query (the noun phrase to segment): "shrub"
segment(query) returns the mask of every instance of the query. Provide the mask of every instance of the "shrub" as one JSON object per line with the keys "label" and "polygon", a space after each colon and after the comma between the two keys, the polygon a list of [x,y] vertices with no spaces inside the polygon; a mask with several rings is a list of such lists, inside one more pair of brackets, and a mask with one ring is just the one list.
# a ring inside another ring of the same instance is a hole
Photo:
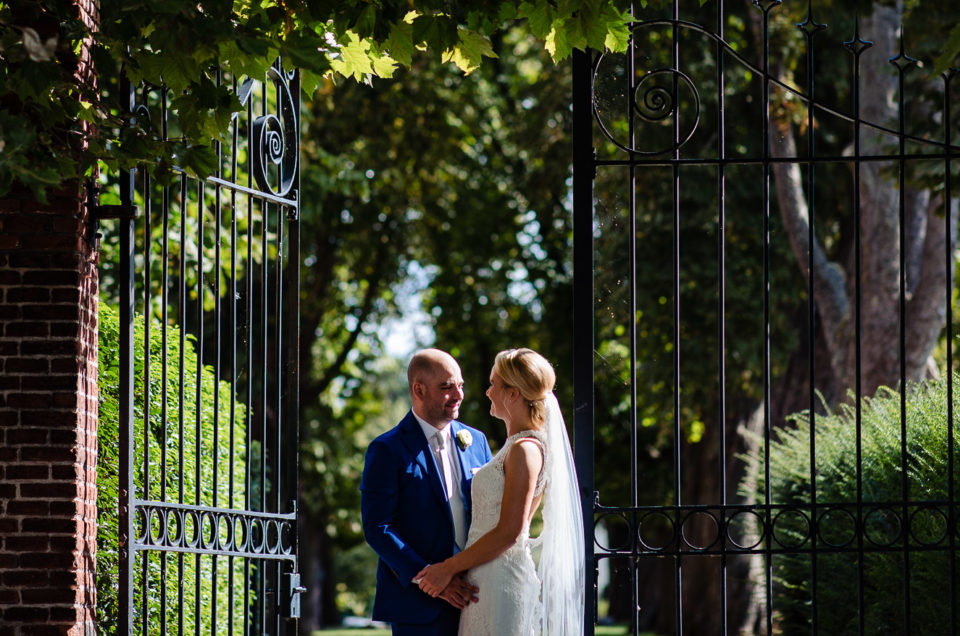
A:
{"label": "shrub", "polygon": [[[815,417],[817,515],[814,521],[810,514],[810,419],[808,411],[791,417],[795,426],[781,429],[770,447],[770,488],[772,504],[797,504],[797,511],[784,513],[774,523],[774,548],[789,547],[786,554],[773,555],[773,613],[782,633],[809,633],[815,610],[819,634],[859,632],[859,598],[861,574],[865,634],[900,634],[905,630],[905,599],[908,591],[911,633],[928,634],[952,633],[950,622],[950,554],[948,473],[947,383],[945,379],[908,386],[906,400],[907,511],[904,519],[902,472],[900,394],[882,386],[873,397],[862,399],[861,430],[862,532],[857,534],[857,436],[855,407],[844,403],[836,412]],[[815,582],[813,578],[814,561],[808,551],[815,539],[818,548],[837,547],[837,551],[817,554]],[[960,457],[960,430],[954,430],[954,477]],[[958,404],[960,380],[955,377],[953,403]],[[763,499],[762,471],[756,498]],[[860,564],[859,540],[865,550]]]}
{"label": "shrub", "polygon": [[[151,322],[150,345],[151,368],[149,390],[144,392],[144,317],[135,317],[134,457],[132,462],[138,499],[179,501],[181,473],[183,478],[183,504],[214,505],[214,483],[216,475],[216,506],[223,508],[231,507],[244,508],[246,466],[246,407],[235,399],[229,382],[215,383],[213,369],[204,366],[201,374],[199,419],[195,413],[197,355],[190,335],[182,352],[185,377],[183,393],[183,444],[179,438],[180,414],[180,330],[174,326],[167,326],[166,359],[166,388],[163,383],[161,324],[156,318]],[[236,626],[243,625],[243,594],[229,591],[231,561],[235,588],[243,590],[244,559],[217,558],[215,580],[212,557],[167,553],[162,564],[159,552],[138,552],[134,568],[136,621],[140,621],[143,605],[143,564],[147,554],[148,633],[160,635],[160,612],[165,611],[168,626],[179,625],[181,601],[184,633],[211,633],[213,594],[216,589],[217,625],[227,625],[229,612]],[[119,564],[118,545],[119,409],[120,380],[119,321],[117,309],[103,304],[99,314],[99,382],[100,394],[98,484],[97,622],[99,635],[117,633]],[[144,487],[143,447],[144,443],[145,392],[149,395],[149,490]],[[161,483],[161,446],[166,444],[166,481]],[[231,399],[235,400],[232,456],[230,451]],[[219,413],[214,413],[214,391],[219,395]],[[218,451],[215,457],[213,440],[215,430],[219,438]],[[194,437],[200,435],[199,467]],[[200,477],[199,500],[196,487],[198,469]],[[187,525],[186,532],[200,531]]]}

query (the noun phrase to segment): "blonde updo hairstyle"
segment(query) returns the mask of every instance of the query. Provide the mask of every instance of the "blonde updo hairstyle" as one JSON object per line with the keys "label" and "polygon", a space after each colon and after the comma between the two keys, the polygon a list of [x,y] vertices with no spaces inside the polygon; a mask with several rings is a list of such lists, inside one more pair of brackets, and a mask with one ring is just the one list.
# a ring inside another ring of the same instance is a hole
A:
{"label": "blonde updo hairstyle", "polygon": [[546,396],[555,387],[556,377],[554,370],[548,361],[541,355],[529,348],[516,348],[502,351],[496,355],[493,369],[507,387],[516,388],[528,405],[532,421],[538,426],[543,426],[546,418]]}

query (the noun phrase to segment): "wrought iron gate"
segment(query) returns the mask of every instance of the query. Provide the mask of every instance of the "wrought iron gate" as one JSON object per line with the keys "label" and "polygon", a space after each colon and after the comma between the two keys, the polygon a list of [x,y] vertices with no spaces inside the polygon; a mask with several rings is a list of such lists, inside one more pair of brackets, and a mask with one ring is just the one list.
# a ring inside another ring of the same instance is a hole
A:
{"label": "wrought iron gate", "polygon": [[[296,522],[298,421],[299,207],[299,77],[276,63],[263,78],[226,78],[246,108],[231,123],[232,142],[217,146],[216,174],[202,181],[177,172],[171,183],[161,183],[146,169],[125,174],[121,183],[120,227],[121,259],[120,550],[119,631],[125,634],[294,634],[299,611]],[[130,111],[167,136],[169,91],[161,87],[130,88]]]}
{"label": "wrought iron gate", "polygon": [[[721,1],[637,9],[627,54],[574,53],[575,444],[587,529],[588,627],[614,603],[634,633],[881,633],[956,633],[958,533],[953,392],[952,317],[956,203],[953,189],[960,149],[955,143],[953,69],[939,78],[917,67],[904,40],[869,31],[887,14],[825,14],[837,2]],[[891,362],[897,459],[886,469],[898,491],[888,498],[872,490],[866,411],[875,387],[865,387],[868,328],[884,309],[868,305],[867,239],[882,204],[893,210],[889,262],[896,270],[889,308],[898,326],[886,343]],[[924,281],[937,280],[938,312],[946,327],[939,371],[947,388],[938,425],[925,424],[912,401],[910,352],[918,330],[909,309]],[[825,465],[827,417],[824,401],[843,411],[854,429],[843,473]],[[920,216],[945,238],[933,243],[939,270],[917,277],[908,241]],[[830,332],[822,286],[833,285],[838,263],[847,264],[845,331]],[[879,121],[863,74],[874,59],[869,82],[889,83],[892,119]],[[895,588],[890,613],[882,615],[874,604],[876,565],[882,561]],[[915,445],[923,425],[943,428],[940,456]],[[772,486],[792,466],[805,486],[787,498]],[[777,455],[786,431],[807,445],[791,464]],[[941,461],[936,488],[924,489],[918,465]],[[849,496],[831,495],[826,475],[849,475]],[[854,380],[846,386],[834,376],[848,367]],[[933,192],[918,215],[917,192]],[[801,394],[799,409],[789,406],[790,391]],[[893,195],[877,202],[878,183]],[[848,624],[830,624],[845,608]],[[790,421],[783,416],[803,409],[808,415]],[[830,84],[817,78],[831,68]],[[840,395],[819,395],[836,386]]]}

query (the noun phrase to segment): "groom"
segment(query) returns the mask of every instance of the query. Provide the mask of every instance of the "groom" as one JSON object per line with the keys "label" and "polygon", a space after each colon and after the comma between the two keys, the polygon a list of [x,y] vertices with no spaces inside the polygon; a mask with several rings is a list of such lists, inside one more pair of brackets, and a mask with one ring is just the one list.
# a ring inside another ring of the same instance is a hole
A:
{"label": "groom", "polygon": [[365,539],[379,556],[373,618],[391,623],[395,636],[443,636],[456,634],[461,609],[471,602],[478,590],[461,578],[455,578],[438,598],[432,598],[420,590],[413,578],[424,566],[441,561],[465,547],[471,507],[470,484],[474,473],[493,457],[484,434],[455,420],[463,397],[463,379],[458,363],[447,353],[434,348],[416,352],[407,368],[412,408],[397,426],[376,438],[367,449],[361,487],[361,509]]}

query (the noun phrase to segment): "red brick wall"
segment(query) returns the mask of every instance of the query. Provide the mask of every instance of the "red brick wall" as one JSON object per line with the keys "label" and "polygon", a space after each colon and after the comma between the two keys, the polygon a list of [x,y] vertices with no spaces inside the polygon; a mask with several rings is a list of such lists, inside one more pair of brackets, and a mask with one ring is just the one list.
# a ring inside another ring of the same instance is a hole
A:
{"label": "red brick wall", "polygon": [[[82,636],[94,634],[97,470],[97,317],[98,277],[95,248],[82,189],[68,188],[41,206],[28,195],[11,195],[0,201],[0,636],[63,634]],[[76,0],[82,17],[92,29],[98,23],[98,0]],[[77,70],[79,76],[96,85],[88,50],[84,47]]]}
{"label": "red brick wall", "polygon": [[28,198],[10,198],[0,201],[0,636],[27,634],[84,634],[92,625],[95,600],[94,561],[96,547],[97,371],[97,267],[83,200],[80,195],[52,197],[48,205],[39,205]]}

